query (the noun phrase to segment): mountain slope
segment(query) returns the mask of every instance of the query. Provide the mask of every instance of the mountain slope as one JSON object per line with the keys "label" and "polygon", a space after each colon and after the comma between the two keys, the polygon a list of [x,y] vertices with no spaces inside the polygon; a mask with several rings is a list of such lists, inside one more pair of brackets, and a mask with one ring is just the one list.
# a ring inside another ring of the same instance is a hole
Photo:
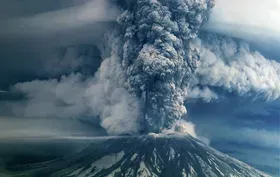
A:
{"label": "mountain slope", "polygon": [[44,163],[29,165],[25,167],[21,166],[18,170],[25,171],[22,176],[43,177],[65,177],[103,177],[107,176],[114,177],[135,177],[137,176],[146,177],[218,177],[222,176],[229,177],[262,177],[269,176],[241,162],[219,152],[205,145],[199,141],[188,135],[151,135],[136,137],[126,137],[107,139],[101,140],[92,144],[78,154],[53,161]]}

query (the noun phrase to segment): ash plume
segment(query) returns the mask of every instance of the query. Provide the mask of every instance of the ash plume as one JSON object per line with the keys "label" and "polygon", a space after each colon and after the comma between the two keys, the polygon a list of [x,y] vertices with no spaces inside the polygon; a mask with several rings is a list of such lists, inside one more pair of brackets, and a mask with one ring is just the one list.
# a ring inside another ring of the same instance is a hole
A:
{"label": "ash plume", "polygon": [[[116,20],[118,25],[108,32],[103,41],[97,44],[101,54],[102,62],[100,67],[94,75],[72,74],[63,76],[59,79],[51,79],[42,81],[38,80],[30,82],[17,84],[12,88],[12,92],[20,92],[26,95],[27,99],[19,103],[11,103],[4,106],[12,108],[10,112],[17,116],[34,117],[92,117],[100,119],[100,125],[111,135],[116,135],[128,133],[135,134],[142,132],[153,132],[157,133],[171,129],[183,129],[181,127],[173,128],[181,122],[178,122],[187,112],[184,102],[188,97],[186,92],[189,82],[197,67],[197,63],[201,55],[196,45],[192,42],[197,36],[201,27],[208,19],[211,9],[214,5],[214,0],[137,0],[117,2],[123,13]],[[194,127],[192,125],[183,127]],[[64,92],[61,90],[69,90]]]}
{"label": "ash plume", "polygon": [[196,37],[201,26],[208,18],[209,12],[215,3],[210,0],[201,0],[197,1],[185,0],[139,0],[130,3],[127,9],[118,19],[124,35],[123,54],[122,65],[127,75],[126,85],[129,91],[133,93],[144,102],[144,108],[143,113],[146,123],[147,132],[161,132],[164,128],[168,129],[187,112],[184,103],[186,96],[184,89],[188,86],[188,81],[195,70],[197,61],[200,57],[200,53],[191,41]]}
{"label": "ash plume", "polygon": [[[269,101],[279,99],[280,95],[280,80],[279,65],[277,61],[267,59],[258,52],[251,49],[249,45],[240,40],[208,32],[201,33],[202,26],[208,21],[211,10],[214,6],[214,0],[129,0],[125,1],[114,1],[119,7],[112,6],[121,14],[117,17],[109,19],[116,22],[109,29],[104,27],[105,36],[100,40],[92,42],[95,48],[87,51],[98,51],[98,56],[92,57],[83,57],[78,55],[88,52],[80,52],[78,48],[72,57],[71,52],[62,60],[58,59],[57,63],[75,63],[71,71],[58,70],[61,75],[58,79],[48,74],[49,79],[18,83],[11,87],[8,94],[21,93],[25,98],[19,101],[0,102],[3,111],[5,116],[41,118],[68,118],[77,119],[85,117],[91,119],[105,130],[110,135],[136,134],[154,132],[154,133],[175,131],[186,132],[200,138],[195,132],[195,126],[183,120],[186,116],[187,110],[184,103],[190,99],[201,99],[206,102],[220,99],[221,90],[243,97],[261,98]],[[92,72],[83,72],[83,63],[93,62],[95,67],[91,67]],[[54,69],[50,67],[50,73]],[[102,10],[101,14],[106,14]],[[82,58],[77,60],[77,56]]]}

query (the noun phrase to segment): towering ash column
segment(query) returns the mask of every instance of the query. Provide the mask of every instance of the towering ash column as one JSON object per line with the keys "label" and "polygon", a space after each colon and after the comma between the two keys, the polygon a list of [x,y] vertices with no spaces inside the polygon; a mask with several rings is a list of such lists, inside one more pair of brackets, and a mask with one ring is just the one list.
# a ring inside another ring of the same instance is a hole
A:
{"label": "towering ash column", "polygon": [[188,85],[188,80],[196,69],[196,64],[200,57],[200,53],[192,43],[192,39],[196,38],[198,32],[202,25],[208,18],[210,9],[214,6],[214,0],[135,0],[127,3],[125,12],[118,18],[118,22],[122,28],[122,32],[124,36],[123,55],[122,65],[127,75],[127,88],[144,102],[144,116],[148,132],[160,132],[166,128],[170,128],[174,122],[182,117],[187,112],[184,103],[186,93],[185,89]]}

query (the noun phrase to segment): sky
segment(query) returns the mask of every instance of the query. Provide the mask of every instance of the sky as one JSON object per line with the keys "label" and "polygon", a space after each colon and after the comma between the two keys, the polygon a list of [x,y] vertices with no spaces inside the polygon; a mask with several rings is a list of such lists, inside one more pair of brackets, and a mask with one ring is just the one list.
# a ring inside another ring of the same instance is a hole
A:
{"label": "sky", "polygon": [[246,1],[238,0],[234,1],[230,0],[217,0],[216,6],[213,12],[212,17],[209,22],[205,27],[205,30],[210,31],[216,32],[239,38],[244,39],[254,44],[260,48],[260,50],[273,57],[277,60],[279,57],[279,53],[277,53],[277,47],[280,43],[280,22],[278,18],[280,14],[279,8],[280,8],[280,0],[272,0],[268,1],[260,0],[244,0]]}
{"label": "sky", "polygon": [[[71,135],[87,135],[94,136],[123,133],[120,127],[131,117],[135,118],[128,126],[131,131],[139,131],[138,109],[139,101],[129,94],[122,86],[124,82],[124,73],[119,67],[117,58],[111,58],[105,62],[100,61],[105,58],[100,50],[103,46],[102,40],[104,33],[115,26],[117,17],[121,14],[119,9],[106,1],[98,0],[79,0],[42,1],[28,0],[22,1],[0,0],[0,137],[26,136]],[[207,23],[203,27],[194,44],[203,54],[196,74],[190,81],[192,89],[188,90],[189,95],[185,102],[188,114],[184,116],[184,120],[191,121],[195,129],[195,135],[204,138],[213,147],[250,164],[266,172],[279,176],[280,156],[280,57],[279,49],[280,39],[280,0],[216,0],[216,4]],[[111,47],[115,46],[116,41],[111,41]],[[119,109],[125,110],[120,114]],[[104,101],[104,97],[109,99]]]}

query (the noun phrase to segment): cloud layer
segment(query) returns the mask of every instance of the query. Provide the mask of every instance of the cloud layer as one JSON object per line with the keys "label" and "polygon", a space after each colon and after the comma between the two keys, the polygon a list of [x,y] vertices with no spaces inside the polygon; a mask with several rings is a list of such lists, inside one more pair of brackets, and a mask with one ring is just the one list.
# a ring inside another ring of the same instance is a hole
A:
{"label": "cloud layer", "polygon": [[237,0],[233,1],[229,0],[217,0],[216,4],[209,22],[205,27],[205,30],[213,32],[219,33],[230,36],[245,39],[249,41],[257,42],[262,41],[270,44],[277,43],[276,46],[280,43],[280,22],[278,17],[280,16],[280,0]]}
{"label": "cloud layer", "polygon": [[98,22],[114,22],[119,14],[118,9],[110,4],[108,0],[95,0],[93,1],[89,1],[79,5],[66,8],[39,13],[28,16],[11,17],[10,19],[6,17],[3,21],[1,25],[3,26],[0,31],[0,37],[25,36],[32,37],[37,36],[48,37],[51,35],[55,35],[55,33],[67,32],[95,24]]}
{"label": "cloud layer", "polygon": [[200,96],[196,91],[193,97],[203,97],[207,100],[216,99],[215,88],[222,88],[228,92],[242,96],[267,100],[277,100],[280,96],[280,63],[273,60],[268,60],[258,52],[251,50],[249,46],[246,43],[240,42],[230,38],[211,34],[201,35],[201,40],[198,41],[198,45],[202,53],[202,57],[199,64],[196,74],[193,80],[194,85],[198,85],[205,89],[200,92]]}

